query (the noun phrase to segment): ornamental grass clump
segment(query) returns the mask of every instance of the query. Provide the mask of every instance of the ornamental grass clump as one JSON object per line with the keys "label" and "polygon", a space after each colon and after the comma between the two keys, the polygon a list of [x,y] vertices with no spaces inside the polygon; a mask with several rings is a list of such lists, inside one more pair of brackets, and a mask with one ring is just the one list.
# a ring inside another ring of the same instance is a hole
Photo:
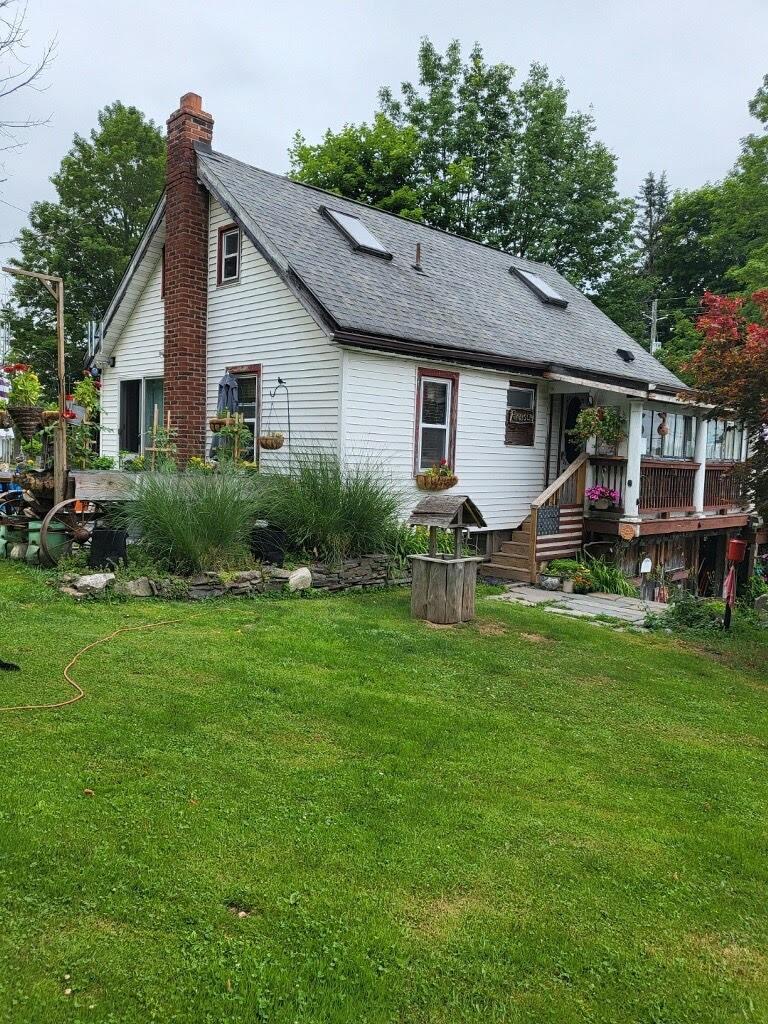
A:
{"label": "ornamental grass clump", "polygon": [[630,597],[638,597],[637,589],[623,571],[616,565],[608,562],[602,558],[589,558],[587,566],[593,589],[600,592]]}
{"label": "ornamental grass clump", "polygon": [[259,490],[257,477],[232,468],[209,474],[200,472],[151,472],[137,474],[130,498],[124,505],[120,516],[122,524],[133,534],[138,536],[140,545],[149,556],[170,571],[187,575],[202,570],[214,571],[247,567],[252,561],[249,545],[253,525],[259,514]]}
{"label": "ornamental grass clump", "polygon": [[311,553],[322,560],[336,564],[348,557],[387,551],[387,544],[398,524],[399,515],[404,503],[404,495],[380,465],[370,458],[343,466],[335,454],[312,450],[293,454],[290,474],[271,478],[263,493],[261,507],[263,518],[285,531],[292,549]]}

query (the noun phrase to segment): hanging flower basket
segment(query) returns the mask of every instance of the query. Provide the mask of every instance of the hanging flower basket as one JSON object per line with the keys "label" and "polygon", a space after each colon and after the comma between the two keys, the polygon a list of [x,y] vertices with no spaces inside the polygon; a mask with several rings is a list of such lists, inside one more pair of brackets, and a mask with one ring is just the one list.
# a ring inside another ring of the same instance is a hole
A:
{"label": "hanging flower basket", "polygon": [[217,433],[231,421],[231,417],[216,416],[209,420],[209,425],[212,432]]}
{"label": "hanging flower basket", "polygon": [[453,487],[460,481],[456,474],[442,475],[424,473],[416,474],[416,484],[419,489],[432,491],[445,490]]}
{"label": "hanging flower basket", "polygon": [[15,427],[24,440],[30,440],[38,431],[42,424],[42,420],[43,408],[39,406],[8,406],[8,413]]}
{"label": "hanging flower basket", "polygon": [[259,436],[259,447],[264,450],[277,450],[283,447],[284,443],[284,435],[279,432],[274,432]]}

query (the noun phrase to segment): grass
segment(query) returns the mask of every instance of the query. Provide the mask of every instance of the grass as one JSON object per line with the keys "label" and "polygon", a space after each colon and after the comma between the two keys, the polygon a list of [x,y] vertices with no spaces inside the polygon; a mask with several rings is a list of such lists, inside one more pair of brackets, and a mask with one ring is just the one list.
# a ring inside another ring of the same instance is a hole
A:
{"label": "grass", "polygon": [[1,716],[3,785],[0,801],[0,1019],[14,1024],[336,1022],[593,1022],[667,1024],[765,1020],[768,1016],[767,813],[768,809],[766,635],[742,629],[731,638],[683,643],[667,636],[620,633],[548,613],[480,599],[478,621],[458,629],[433,629],[409,619],[407,591],[304,600],[220,602],[202,606],[145,602],[76,604],[44,587],[35,571],[0,562],[0,655],[24,668],[1,679],[3,705],[65,697],[60,670],[78,647],[121,626],[178,617],[180,624],[123,636],[86,654],[76,670],[88,698],[64,711]]}

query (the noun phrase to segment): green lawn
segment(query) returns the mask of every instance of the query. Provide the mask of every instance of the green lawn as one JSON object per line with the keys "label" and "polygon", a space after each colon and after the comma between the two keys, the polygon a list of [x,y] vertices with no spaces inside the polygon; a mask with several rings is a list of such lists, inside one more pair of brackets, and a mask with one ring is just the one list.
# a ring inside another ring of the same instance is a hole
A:
{"label": "green lawn", "polygon": [[44,587],[35,572],[0,562],[0,657],[20,662],[23,674],[0,674],[0,704],[63,699],[62,667],[78,647],[121,626],[179,616],[182,624],[122,636],[86,655],[76,671],[88,698],[65,710],[1,715],[0,880],[0,1019],[16,1024],[294,1022],[622,1022],[663,1024],[768,1020],[768,670],[768,648],[746,630],[710,653],[665,636],[639,636],[482,598],[477,623],[459,629],[435,630],[409,619],[407,592],[188,606],[147,602],[75,604]]}

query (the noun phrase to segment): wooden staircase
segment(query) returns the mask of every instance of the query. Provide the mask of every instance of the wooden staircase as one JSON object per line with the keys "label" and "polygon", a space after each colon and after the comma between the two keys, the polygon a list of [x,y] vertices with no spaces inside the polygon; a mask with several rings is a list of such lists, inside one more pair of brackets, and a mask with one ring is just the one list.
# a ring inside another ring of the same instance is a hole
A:
{"label": "wooden staircase", "polygon": [[582,453],[531,505],[531,512],[513,533],[510,540],[502,542],[500,550],[491,555],[490,560],[481,566],[481,575],[520,582],[535,582],[539,563],[556,558],[574,556],[581,551],[583,540],[583,502],[588,456]]}

